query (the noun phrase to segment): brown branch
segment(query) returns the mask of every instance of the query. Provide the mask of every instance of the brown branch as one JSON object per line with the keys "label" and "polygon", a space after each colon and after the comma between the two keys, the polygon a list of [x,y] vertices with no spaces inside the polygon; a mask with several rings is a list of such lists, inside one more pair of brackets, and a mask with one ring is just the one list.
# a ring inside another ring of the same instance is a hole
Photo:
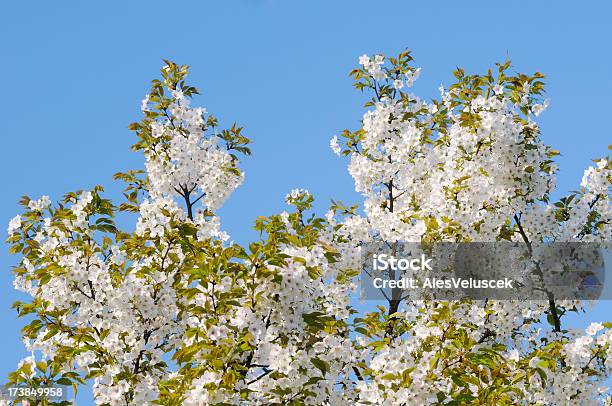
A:
{"label": "brown branch", "polygon": [[[553,319],[554,329],[557,332],[561,332],[561,324],[560,317],[558,313],[553,293],[552,293],[547,290],[545,290],[548,300],[550,314]],[[530,256],[533,252],[532,245],[527,236],[523,228],[519,218],[515,213],[514,219],[518,227],[520,235],[527,246]],[[536,270],[543,281],[543,273],[538,262],[535,262]]]}

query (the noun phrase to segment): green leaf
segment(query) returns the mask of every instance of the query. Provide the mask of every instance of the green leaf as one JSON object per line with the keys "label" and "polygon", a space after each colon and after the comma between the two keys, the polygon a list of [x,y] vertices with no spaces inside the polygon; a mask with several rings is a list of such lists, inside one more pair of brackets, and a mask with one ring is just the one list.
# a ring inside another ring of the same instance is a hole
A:
{"label": "green leaf", "polygon": [[312,364],[317,368],[323,372],[323,374],[329,372],[330,368],[329,364],[325,361],[324,361],[319,358],[316,357],[311,359]]}

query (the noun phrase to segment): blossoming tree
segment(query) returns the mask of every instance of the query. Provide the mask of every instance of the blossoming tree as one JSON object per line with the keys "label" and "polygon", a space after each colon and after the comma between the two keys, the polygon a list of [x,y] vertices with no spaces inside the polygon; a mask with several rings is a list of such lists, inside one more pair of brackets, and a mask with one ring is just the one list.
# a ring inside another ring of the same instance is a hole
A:
{"label": "blossoming tree", "polygon": [[[309,214],[314,197],[299,188],[286,195],[292,211],[256,219],[255,226],[261,237],[244,248],[229,241],[214,213],[243,179],[238,157],[249,153],[249,140],[236,125],[220,131],[217,120],[201,108],[191,107],[190,100],[197,90],[185,83],[187,67],[167,62],[142,104],[143,120],[130,126],[138,138],[132,149],[145,153],[146,169],[116,174],[114,178],[125,183],[125,201],[117,205],[104,197],[102,187],[68,194],[54,206],[47,196],[36,200],[23,197],[24,212],[12,219],[8,227],[10,250],[21,258],[14,270],[16,288],[32,296],[30,301],[14,303],[19,314],[32,320],[22,331],[26,347],[32,352],[9,377],[11,383],[37,387],[52,384],[79,385],[91,379],[97,405],[327,404],[331,405],[496,404],[584,404],[605,401],[604,384],[612,364],[612,325],[593,323],[585,332],[570,329],[562,323],[568,311],[583,311],[585,303],[549,297],[547,301],[433,300],[409,301],[393,295],[385,305],[368,312],[354,302],[362,244],[378,241],[519,241],[527,244],[544,241],[606,241],[612,239],[610,192],[612,162],[602,158],[586,171],[579,190],[552,204],[556,152],[542,142],[535,119],[549,103],[540,99],[543,89],[542,74],[508,76],[509,62],[482,76],[455,71],[456,83],[441,91],[441,99],[427,103],[407,91],[419,74],[408,51],[393,58],[361,56],[360,67],[351,72],[357,88],[372,94],[360,128],[333,138],[330,145],[336,154],[350,157],[349,171],[365,201],[362,208],[335,203],[324,219]],[[113,218],[121,211],[137,216],[135,231],[119,230]]]}

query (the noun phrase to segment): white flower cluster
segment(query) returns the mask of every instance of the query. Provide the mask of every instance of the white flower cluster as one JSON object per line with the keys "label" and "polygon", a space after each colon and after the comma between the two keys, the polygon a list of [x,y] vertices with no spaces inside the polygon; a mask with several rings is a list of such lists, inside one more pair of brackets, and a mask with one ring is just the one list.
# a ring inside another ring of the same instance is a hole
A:
{"label": "white flower cluster", "polygon": [[22,222],[22,220],[21,215],[17,215],[11,219],[8,224],[7,230],[7,234],[10,235],[14,234],[16,232],[20,229]]}
{"label": "white flower cluster", "polygon": [[189,98],[185,97],[181,91],[173,91],[174,101],[169,108],[167,117],[151,122],[151,136],[159,141],[146,151],[146,163],[147,171],[152,187],[151,194],[156,197],[185,195],[191,193],[203,196],[202,201],[211,211],[218,209],[235,188],[239,186],[243,179],[243,173],[237,170],[235,159],[217,143],[217,137],[207,137],[204,116],[205,110],[201,108],[191,108]]}
{"label": "white flower cluster", "polygon": [[292,204],[301,199],[310,197],[311,196],[309,191],[305,189],[295,188],[297,189],[294,189],[289,193],[285,196],[285,199],[288,204]]}
{"label": "white flower cluster", "polygon": [[[404,114],[430,108],[418,98],[406,108],[403,103],[388,99],[377,103],[374,110],[366,113],[363,119],[364,136],[362,141],[363,153],[352,153],[349,171],[355,180],[356,190],[364,194],[366,214],[384,240],[397,240],[418,241],[425,231],[424,218],[431,216],[457,224],[468,237],[486,240],[493,239],[509,213],[525,212],[529,204],[550,192],[554,184],[553,169],[544,172],[540,169],[547,159],[545,146],[539,141],[530,139],[530,134],[537,129],[532,121],[525,124],[516,121],[513,107],[509,101],[495,97],[486,98],[479,96],[466,108],[478,115],[480,121],[477,129],[467,128],[460,121],[461,111],[448,117],[451,124],[444,142],[432,144],[426,142],[425,127],[415,120],[402,120]],[[393,208],[385,204],[393,200]]]}
{"label": "white flower cluster", "polygon": [[382,80],[387,77],[386,73],[382,69],[385,61],[385,57],[381,55],[375,55],[372,60],[368,55],[363,54],[359,59],[359,64],[363,66],[366,71],[376,80]]}
{"label": "white flower cluster", "polygon": [[339,137],[335,136],[330,140],[330,147],[334,153],[335,154],[339,156],[340,156],[341,152],[341,149],[338,143],[338,138]]}
{"label": "white flower cluster", "polygon": [[[40,199],[36,200],[30,200],[28,203],[28,208],[33,211],[41,212],[49,207],[51,203],[50,198],[44,194]],[[22,220],[21,215],[17,215],[9,221],[7,229],[7,233],[9,236],[13,234],[19,230],[22,224]]]}
{"label": "white flower cluster", "polygon": [[[310,330],[313,323],[322,323],[316,317],[348,319],[349,292],[344,286],[329,284],[329,280],[334,278],[336,270],[326,259],[324,248],[316,245],[310,248],[287,246],[282,247],[283,255],[287,257],[286,264],[269,266],[272,275],[262,276],[254,267],[244,280],[234,280],[228,276],[223,277],[216,283],[200,287],[192,305],[212,310],[187,321],[189,330],[198,329],[207,334],[194,336],[187,343],[192,346],[208,347],[203,343],[212,343],[216,346],[240,341],[242,337],[248,337],[248,344],[255,348],[248,362],[254,365],[238,388],[248,389],[248,402],[252,404],[280,403],[307,390],[309,395],[302,399],[305,404],[314,405],[324,404],[331,398],[336,400],[338,405],[351,405],[338,390],[335,384],[339,380],[348,382],[344,373],[353,360],[352,346],[348,338],[342,338],[330,332],[320,331],[314,336]],[[187,392],[184,404],[197,405],[204,403],[216,403],[239,404],[244,401],[236,391],[223,390],[217,384],[220,377],[212,371],[208,371],[192,382],[192,389]],[[230,311],[219,318],[214,310],[229,290],[253,290],[248,296],[258,298],[240,306],[234,305]],[[210,350],[201,350],[195,356],[205,365],[209,359]],[[313,279],[308,273],[316,269],[321,273],[321,277]],[[304,349],[304,342],[313,342],[312,348]]]}
{"label": "white flower cluster", "polygon": [[[93,199],[93,192],[82,192],[69,209],[76,221],[46,218],[41,221],[42,227],[35,236],[40,247],[40,254],[35,264],[25,258],[22,262],[23,272],[15,278],[15,287],[45,303],[45,311],[60,315],[57,320],[67,329],[92,329],[96,333],[84,341],[65,331],[57,332],[43,327],[34,338],[25,340],[28,350],[41,352],[43,360],[51,360],[60,349],[72,348],[80,350],[74,359],[75,367],[85,373],[94,373],[94,394],[98,404],[125,405],[124,393],[128,390],[134,391],[133,404],[147,404],[157,398],[158,384],[163,377],[163,370],[149,367],[155,365],[163,365],[163,348],[178,331],[175,322],[178,312],[178,299],[174,284],[175,271],[168,271],[164,262],[170,251],[179,264],[183,254],[170,246],[164,247],[154,254],[128,262],[125,254],[117,245],[110,248],[111,255],[104,257],[99,247],[92,239],[93,233],[87,220],[92,210],[87,206]],[[136,386],[117,379],[126,369],[134,370],[140,362],[148,364]],[[34,274],[55,266],[60,271],[44,284],[33,284]],[[65,226],[78,226],[83,232],[75,233]],[[125,274],[120,273],[129,264],[131,271]],[[40,206],[36,203],[29,206],[37,211]],[[156,226],[149,230],[152,234],[156,232]],[[82,250],[84,242],[89,248]],[[101,352],[108,358],[100,358]]]}
{"label": "white flower cluster", "polygon": [[185,215],[183,209],[179,207],[173,199],[160,197],[150,201],[145,199],[140,205],[140,214],[136,226],[136,235],[143,236],[148,231],[151,237],[162,237],[170,227],[170,223],[174,216],[177,220],[185,220]]}
{"label": "white flower cluster", "polygon": [[86,220],[87,213],[86,209],[87,205],[91,202],[93,198],[93,194],[89,191],[83,191],[79,196],[78,200],[72,205],[71,210],[76,218],[70,225],[79,228],[85,228],[87,224],[87,218]]}
{"label": "white flower cluster", "polygon": [[[606,159],[599,159],[596,166],[591,166],[585,170],[580,186],[581,186],[583,191],[582,195],[574,199],[568,206],[568,219],[562,226],[558,233],[558,239],[567,240],[598,241],[609,241],[612,235],[612,199],[610,199],[610,189],[612,182],[612,163]],[[597,213],[597,217],[598,233],[584,235],[583,231],[587,220],[592,213]]]}
{"label": "white flower cluster", "polygon": [[40,198],[41,199],[35,200],[31,200],[28,205],[29,208],[34,211],[42,211],[50,206],[51,202],[49,197],[45,195]]}

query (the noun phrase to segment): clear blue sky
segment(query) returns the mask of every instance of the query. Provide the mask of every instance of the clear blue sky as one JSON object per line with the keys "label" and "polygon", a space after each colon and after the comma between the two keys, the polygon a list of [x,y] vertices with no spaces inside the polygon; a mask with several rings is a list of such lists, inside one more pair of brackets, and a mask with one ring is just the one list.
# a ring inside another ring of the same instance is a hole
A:
{"label": "clear blue sky", "polygon": [[[344,162],[329,151],[329,138],[346,127],[357,128],[365,98],[352,88],[347,74],[362,53],[395,53],[407,47],[413,50],[417,65],[424,69],[414,91],[427,98],[436,96],[439,83],[451,83],[451,70],[457,65],[474,72],[485,72],[488,67],[510,56],[516,70],[528,72],[539,70],[546,74],[551,107],[541,118],[544,140],[561,150],[559,188],[564,191],[576,188],[590,159],[605,154],[612,137],[607,120],[610,115],[612,48],[612,3],[602,1],[589,3],[508,1],[496,6],[489,1],[453,2],[412,2],[336,1],[227,0],[213,1],[2,2],[0,14],[2,96],[0,125],[2,193],[0,217],[4,225],[16,212],[20,195],[61,197],[63,192],[105,184],[110,195],[117,196],[117,188],[111,187],[112,173],[141,165],[141,157],[128,151],[134,138],[126,126],[140,117],[140,101],[165,58],[191,65],[191,81],[203,93],[196,100],[227,125],[236,120],[253,140],[253,155],[242,164],[247,178],[220,212],[224,228],[241,243],[255,235],[249,228],[256,216],[284,210],[283,196],[295,186],[309,188],[318,200],[318,212],[323,214],[331,198],[359,202]],[[17,297],[12,288],[10,268],[16,261],[0,249],[0,318],[4,328],[0,338],[0,376],[4,377],[25,354],[17,333],[22,324],[8,307]],[[593,318],[605,318],[609,303],[597,306]]]}

